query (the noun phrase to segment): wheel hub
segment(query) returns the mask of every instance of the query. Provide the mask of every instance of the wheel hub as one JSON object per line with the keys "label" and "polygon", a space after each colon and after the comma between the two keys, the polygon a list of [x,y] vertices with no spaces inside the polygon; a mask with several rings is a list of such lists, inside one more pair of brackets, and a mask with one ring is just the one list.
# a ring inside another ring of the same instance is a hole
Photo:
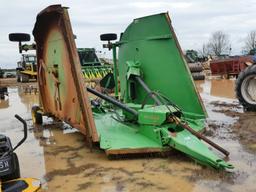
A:
{"label": "wheel hub", "polygon": [[241,87],[241,91],[242,95],[246,102],[250,103],[251,104],[256,104],[256,75],[250,75],[246,77],[242,83]]}

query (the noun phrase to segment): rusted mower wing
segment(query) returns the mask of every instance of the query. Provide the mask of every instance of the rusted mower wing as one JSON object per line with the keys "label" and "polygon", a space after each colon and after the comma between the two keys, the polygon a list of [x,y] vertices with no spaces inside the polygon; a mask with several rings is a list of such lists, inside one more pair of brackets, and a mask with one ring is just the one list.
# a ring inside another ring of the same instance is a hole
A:
{"label": "rusted mower wing", "polygon": [[39,13],[33,30],[33,34],[37,45],[38,79],[41,105],[45,113],[49,115],[52,115],[62,120],[79,129],[88,138],[92,138],[92,141],[98,141],[98,137],[93,118],[89,99],[82,76],[80,63],[68,13],[67,8],[63,7],[60,5],[54,5],[48,7]]}

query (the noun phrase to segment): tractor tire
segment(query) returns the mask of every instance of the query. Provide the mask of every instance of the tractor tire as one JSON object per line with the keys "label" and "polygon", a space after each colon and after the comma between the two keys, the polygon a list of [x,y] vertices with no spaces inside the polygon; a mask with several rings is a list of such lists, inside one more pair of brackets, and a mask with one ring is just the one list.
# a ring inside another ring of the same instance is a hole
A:
{"label": "tractor tire", "polygon": [[202,72],[203,71],[203,67],[199,64],[195,63],[190,63],[192,64],[188,64],[189,68],[191,72],[191,73],[196,72]]}
{"label": "tractor tire", "polygon": [[34,124],[41,125],[43,122],[43,117],[41,113],[39,113],[40,107],[38,106],[32,106],[31,112],[32,118],[33,125]]}
{"label": "tractor tire", "polygon": [[25,74],[22,74],[21,72],[20,77],[20,82],[24,83],[29,82],[29,76]]}
{"label": "tractor tire", "polygon": [[192,73],[192,76],[194,80],[205,80],[205,75],[201,72],[195,72],[197,73]]}
{"label": "tractor tire", "polygon": [[18,158],[16,153],[11,154],[13,155],[13,161],[14,169],[13,173],[10,174],[5,176],[5,177],[2,178],[3,181],[7,181],[15,179],[20,178],[20,170]]}
{"label": "tractor tire", "polygon": [[20,82],[20,75],[21,74],[17,73],[17,82]]}
{"label": "tractor tire", "polygon": [[246,69],[239,73],[236,83],[235,90],[237,98],[239,101],[241,105],[243,105],[245,111],[256,111],[256,69],[256,65],[251,65],[250,67],[249,65]]}

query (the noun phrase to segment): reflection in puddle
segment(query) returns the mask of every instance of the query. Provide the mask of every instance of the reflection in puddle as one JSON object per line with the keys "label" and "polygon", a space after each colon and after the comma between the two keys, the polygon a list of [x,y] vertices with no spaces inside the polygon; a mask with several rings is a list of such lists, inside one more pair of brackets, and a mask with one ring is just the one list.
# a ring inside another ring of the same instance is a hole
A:
{"label": "reflection in puddle", "polygon": [[212,80],[211,83],[211,94],[212,96],[223,97],[227,98],[234,99],[236,98],[235,93],[235,80],[228,80],[223,79],[219,80]]}
{"label": "reflection in puddle", "polygon": [[0,109],[7,108],[9,107],[9,99],[8,98],[6,99],[0,99]]}
{"label": "reflection in puddle", "polygon": [[[203,168],[184,156],[183,154],[177,153],[167,158],[146,158],[130,159],[126,157],[121,157],[120,160],[109,160],[106,156],[104,152],[95,147],[92,152],[87,148],[84,136],[74,129],[64,123],[55,123],[49,118],[44,119],[45,125],[33,127],[31,120],[30,113],[31,106],[35,103],[38,103],[38,95],[32,94],[24,94],[17,88],[10,88],[9,107],[0,109],[0,117],[1,123],[0,127],[1,133],[5,134],[11,137],[14,145],[22,136],[22,127],[19,122],[15,120],[14,115],[17,113],[27,120],[29,127],[29,131],[28,140],[17,151],[20,163],[21,171],[23,177],[33,177],[40,178],[42,183],[42,191],[98,191],[102,192],[109,191],[117,192],[122,191],[172,191],[176,192],[181,191],[247,191],[252,191],[255,189],[256,177],[255,155],[245,151],[236,138],[235,140],[232,133],[227,134],[226,123],[233,124],[234,118],[228,117],[222,113],[214,111],[220,108],[211,102],[218,101],[223,101],[222,97],[230,98],[234,98],[229,90],[232,86],[230,82],[214,81],[197,82],[197,86],[201,87],[201,94],[206,106],[209,116],[209,120],[213,122],[219,122],[221,126],[211,138],[231,152],[230,161],[237,168],[229,173],[216,171],[208,168]],[[219,88],[222,84],[227,86],[223,89]]]}
{"label": "reflection in puddle", "polygon": [[211,96],[220,97],[231,99],[236,99],[235,92],[235,80],[221,79],[214,79],[210,80],[196,81],[196,85],[199,92],[200,93],[207,93],[211,95]]}

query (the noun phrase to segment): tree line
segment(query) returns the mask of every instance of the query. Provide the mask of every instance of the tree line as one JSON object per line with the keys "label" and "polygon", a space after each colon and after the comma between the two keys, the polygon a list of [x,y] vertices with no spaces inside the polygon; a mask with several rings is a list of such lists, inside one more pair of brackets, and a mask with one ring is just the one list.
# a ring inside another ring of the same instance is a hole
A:
{"label": "tree line", "polygon": [[[211,55],[217,56],[226,55],[230,55],[232,49],[229,37],[230,36],[222,31],[217,31],[212,33],[207,43],[204,43],[200,52],[202,56],[206,56]],[[254,31],[249,32],[246,37],[244,41],[243,53],[246,54],[255,54],[256,48],[256,30],[252,30]]]}

